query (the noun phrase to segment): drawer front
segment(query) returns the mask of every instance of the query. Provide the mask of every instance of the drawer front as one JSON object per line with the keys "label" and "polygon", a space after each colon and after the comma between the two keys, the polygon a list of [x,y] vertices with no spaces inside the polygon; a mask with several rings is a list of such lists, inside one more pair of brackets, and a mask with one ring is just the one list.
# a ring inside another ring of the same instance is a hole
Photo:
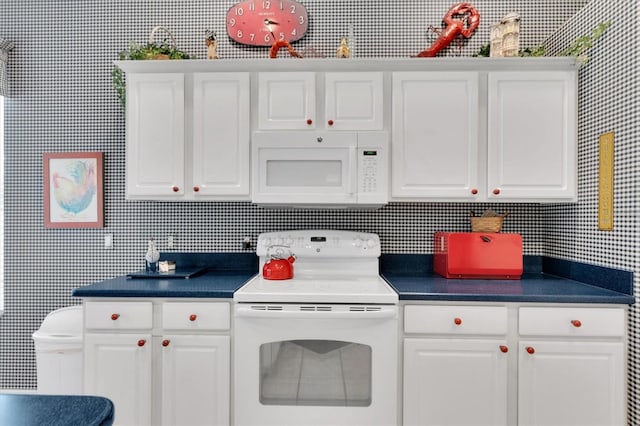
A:
{"label": "drawer front", "polygon": [[407,305],[404,310],[404,332],[409,333],[450,334],[497,335],[507,334],[507,307],[489,306],[429,306]]}
{"label": "drawer front", "polygon": [[162,315],[162,328],[166,330],[226,330],[230,329],[230,308],[229,303],[221,302],[168,302],[163,304]]}
{"label": "drawer front", "polygon": [[85,318],[85,328],[90,329],[120,330],[135,329],[152,329],[152,312],[153,310],[151,302],[86,302],[84,314]]}
{"label": "drawer front", "polygon": [[519,311],[519,334],[533,336],[580,336],[603,337],[616,337],[623,336],[625,332],[625,318],[626,314],[624,308],[565,308],[521,307]]}

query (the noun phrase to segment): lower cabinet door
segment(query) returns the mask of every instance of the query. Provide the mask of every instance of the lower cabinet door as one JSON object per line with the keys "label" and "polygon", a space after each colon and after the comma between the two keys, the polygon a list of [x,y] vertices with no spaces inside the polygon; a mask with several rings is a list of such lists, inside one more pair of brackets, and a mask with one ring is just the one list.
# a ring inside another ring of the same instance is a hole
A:
{"label": "lower cabinet door", "polygon": [[624,348],[621,342],[531,341],[521,341],[519,346],[518,409],[519,425],[587,426],[622,425],[626,424],[625,411]]}
{"label": "lower cabinet door", "polygon": [[85,353],[84,360],[85,364],[84,393],[88,395],[97,395],[109,398],[114,404],[114,421],[116,425],[138,425],[142,426],[151,424],[151,361],[152,347],[150,334],[94,334],[86,333],[85,338]]}
{"label": "lower cabinet door", "polygon": [[508,349],[504,340],[480,340],[416,339],[410,338],[404,340],[404,392],[403,425],[507,425],[507,365]]}
{"label": "lower cabinet door", "polygon": [[164,335],[161,340],[162,376],[162,423],[168,425],[228,425],[230,420],[230,340],[229,336]]}

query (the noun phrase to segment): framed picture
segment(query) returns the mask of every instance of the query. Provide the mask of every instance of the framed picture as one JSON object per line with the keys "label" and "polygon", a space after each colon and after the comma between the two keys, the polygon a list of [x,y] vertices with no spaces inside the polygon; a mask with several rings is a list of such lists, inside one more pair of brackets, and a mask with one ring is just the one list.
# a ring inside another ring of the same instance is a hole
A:
{"label": "framed picture", "polygon": [[46,228],[100,228],[104,226],[103,215],[103,152],[67,152],[65,153],[43,153],[44,195],[44,223]]}

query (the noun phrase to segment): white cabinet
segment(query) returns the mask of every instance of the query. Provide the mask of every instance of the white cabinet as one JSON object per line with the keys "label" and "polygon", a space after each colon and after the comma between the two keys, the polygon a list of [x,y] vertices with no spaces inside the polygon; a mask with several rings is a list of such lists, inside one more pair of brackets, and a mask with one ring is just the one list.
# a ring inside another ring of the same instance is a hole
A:
{"label": "white cabinet", "polygon": [[420,337],[404,338],[403,425],[507,425],[507,377],[509,348],[506,341],[507,323],[507,311],[505,307],[437,306],[407,305],[404,312],[405,334],[420,333]]}
{"label": "white cabinet", "polygon": [[214,200],[236,200],[249,199],[249,154],[250,92],[249,73],[127,73],[127,198],[134,199],[181,201]]}
{"label": "white cabinet", "polygon": [[576,72],[564,72],[538,71],[534,72],[491,72],[488,76],[488,132],[487,195],[491,200],[528,199],[542,199],[564,201],[574,201],[577,195],[576,181],[577,177],[576,128],[577,117]]}
{"label": "white cabinet", "polygon": [[626,309],[621,307],[601,306],[595,307],[568,305],[523,306],[512,304],[502,306],[484,305],[411,304],[404,307],[403,425],[504,425],[537,426],[626,425],[625,352],[626,330]]}
{"label": "white cabinet", "polygon": [[520,341],[518,351],[518,424],[522,426],[529,425],[626,425],[625,406],[625,392],[624,337],[625,311],[621,308],[584,308],[569,309],[555,308],[520,308]]}
{"label": "white cabinet", "polygon": [[172,425],[193,425],[197,424],[216,425],[229,424],[230,395],[230,376],[229,372],[230,356],[230,336],[188,335],[164,334],[161,341],[162,351],[162,416],[163,424]]}
{"label": "white cabinet", "polygon": [[478,74],[474,72],[397,72],[393,74],[392,119],[392,197],[475,199],[479,182],[478,169],[479,165],[478,90]]}
{"label": "white cabinet", "polygon": [[230,420],[230,308],[227,302],[200,301],[178,302],[156,301],[113,301],[85,301],[85,393],[106,396],[113,400],[116,411],[116,424],[148,425],[152,424],[181,425],[187,424],[228,425]]}
{"label": "white cabinet", "polygon": [[383,130],[384,90],[382,72],[328,72],[324,73],[308,72],[260,72],[258,76],[258,128],[262,130],[313,129],[344,130]]}
{"label": "white cabinet", "polygon": [[159,73],[157,74],[127,74],[126,134],[127,142],[126,166],[127,196],[133,198],[146,196],[153,197],[184,193],[184,161],[185,157],[184,114],[184,74]]}
{"label": "white cabinet", "polygon": [[577,196],[576,112],[577,96],[576,71],[558,71],[398,72],[393,73],[392,164],[392,198],[399,200],[504,201],[523,201],[546,202],[575,201]]}

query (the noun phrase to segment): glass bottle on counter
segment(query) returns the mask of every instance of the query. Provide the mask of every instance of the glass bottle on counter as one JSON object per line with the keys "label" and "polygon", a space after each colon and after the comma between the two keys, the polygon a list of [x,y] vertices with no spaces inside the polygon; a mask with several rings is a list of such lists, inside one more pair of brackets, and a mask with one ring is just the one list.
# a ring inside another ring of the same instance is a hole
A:
{"label": "glass bottle on counter", "polygon": [[145,271],[154,273],[158,271],[158,263],[160,255],[157,249],[155,238],[151,238],[148,242],[148,248],[144,258],[145,262]]}

